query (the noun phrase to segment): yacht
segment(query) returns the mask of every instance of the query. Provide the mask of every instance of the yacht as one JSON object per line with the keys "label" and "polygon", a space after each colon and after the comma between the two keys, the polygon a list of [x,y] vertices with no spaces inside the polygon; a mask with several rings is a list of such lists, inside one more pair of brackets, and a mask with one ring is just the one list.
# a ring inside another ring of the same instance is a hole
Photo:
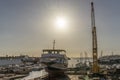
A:
{"label": "yacht", "polygon": [[[68,62],[68,57],[66,55],[66,51],[62,49],[54,49],[54,47],[53,45],[53,49],[44,49],[40,59],[40,63],[44,66],[45,66],[45,70],[49,73],[52,74],[56,73],[54,74],[64,73],[65,70],[67,70]],[[55,45],[55,40],[54,43]]]}

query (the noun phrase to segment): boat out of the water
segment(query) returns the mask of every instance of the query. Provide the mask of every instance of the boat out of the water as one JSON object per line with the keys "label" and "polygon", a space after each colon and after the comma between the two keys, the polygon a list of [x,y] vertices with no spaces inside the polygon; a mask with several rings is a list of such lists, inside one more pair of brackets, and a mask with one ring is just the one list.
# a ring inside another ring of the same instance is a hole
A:
{"label": "boat out of the water", "polygon": [[68,57],[66,55],[66,51],[61,49],[56,49],[52,48],[54,49],[44,49],[42,55],[41,56],[40,63],[45,66],[45,69],[48,73],[53,74],[60,74],[65,73],[63,72],[67,70],[68,62]]}
{"label": "boat out of the water", "polygon": [[65,50],[55,49],[56,50],[50,49],[46,49],[42,51],[44,52],[43,53],[41,57],[40,62],[44,65],[45,65],[46,68],[45,68],[47,72],[52,73],[64,72],[67,68],[68,64],[68,59],[66,55],[65,54],[61,54],[61,53],[65,53],[66,51]]}

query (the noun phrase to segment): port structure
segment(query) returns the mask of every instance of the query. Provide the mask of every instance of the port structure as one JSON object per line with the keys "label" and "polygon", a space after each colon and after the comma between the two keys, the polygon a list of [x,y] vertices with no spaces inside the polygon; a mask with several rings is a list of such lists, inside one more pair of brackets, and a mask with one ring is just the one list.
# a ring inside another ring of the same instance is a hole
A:
{"label": "port structure", "polygon": [[91,2],[91,20],[92,34],[92,49],[93,61],[93,65],[92,70],[93,74],[98,73],[99,73],[98,59],[98,54],[97,41],[96,27],[95,24],[95,15],[94,8],[94,4],[95,3]]}

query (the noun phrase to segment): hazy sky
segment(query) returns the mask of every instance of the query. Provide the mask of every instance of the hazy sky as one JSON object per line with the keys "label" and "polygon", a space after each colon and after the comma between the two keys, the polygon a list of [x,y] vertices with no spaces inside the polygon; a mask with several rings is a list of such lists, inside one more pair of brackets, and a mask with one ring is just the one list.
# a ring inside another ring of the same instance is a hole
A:
{"label": "hazy sky", "polygon": [[[55,38],[56,42],[56,48],[59,48],[67,50],[67,55],[70,56],[79,56],[81,52],[87,51],[88,55],[91,55],[92,47],[92,43],[91,38],[92,40],[91,29],[91,11],[90,2],[93,0],[0,0],[0,55],[13,55],[26,54],[32,56],[38,56],[42,53],[42,49],[48,48],[52,48],[52,43]],[[104,54],[105,55],[110,54],[113,50],[114,54],[120,54],[120,4],[120,0],[94,0],[95,6],[96,23],[98,39],[98,45],[99,55],[102,49]],[[60,30],[56,28],[55,23],[55,19],[57,16],[61,16],[65,17],[68,23],[67,24],[67,28],[64,30]]]}

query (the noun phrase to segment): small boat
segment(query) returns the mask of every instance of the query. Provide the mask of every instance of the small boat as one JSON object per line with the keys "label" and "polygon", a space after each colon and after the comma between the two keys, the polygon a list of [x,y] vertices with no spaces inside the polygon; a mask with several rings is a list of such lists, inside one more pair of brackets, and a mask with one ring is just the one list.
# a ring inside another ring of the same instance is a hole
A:
{"label": "small boat", "polygon": [[30,68],[22,67],[20,68],[16,68],[12,71],[16,74],[27,74],[32,70]]}
{"label": "small boat", "polygon": [[35,65],[33,66],[32,67],[32,71],[39,71],[43,69],[44,68],[40,65]]}

